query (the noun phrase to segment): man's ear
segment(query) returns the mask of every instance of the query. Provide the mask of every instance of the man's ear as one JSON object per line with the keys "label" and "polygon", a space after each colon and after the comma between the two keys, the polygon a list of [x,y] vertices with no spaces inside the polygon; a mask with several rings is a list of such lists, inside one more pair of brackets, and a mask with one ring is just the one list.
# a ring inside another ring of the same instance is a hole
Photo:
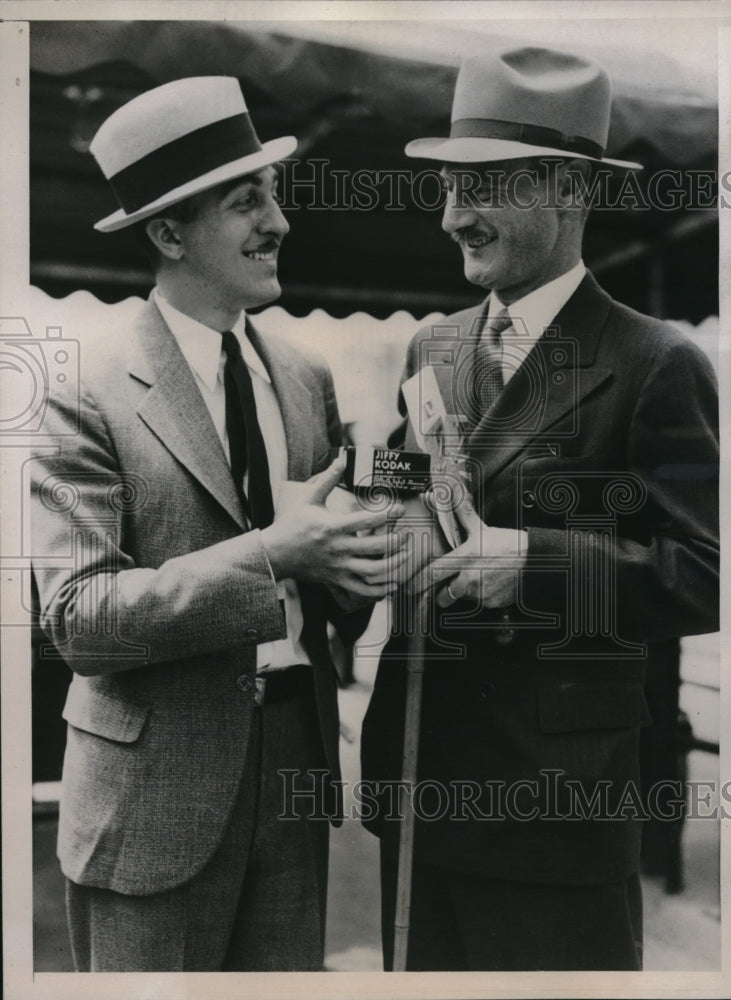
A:
{"label": "man's ear", "polygon": [[147,222],[145,227],[149,238],[163,258],[171,260],[178,260],[182,258],[184,251],[178,224],[176,220],[160,217],[155,217]]}

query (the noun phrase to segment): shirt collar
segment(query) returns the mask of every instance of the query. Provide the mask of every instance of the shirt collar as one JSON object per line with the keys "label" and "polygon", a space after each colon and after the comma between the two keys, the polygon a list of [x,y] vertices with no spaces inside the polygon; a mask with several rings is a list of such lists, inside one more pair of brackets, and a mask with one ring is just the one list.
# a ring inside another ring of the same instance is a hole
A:
{"label": "shirt collar", "polygon": [[[163,296],[158,287],[154,289],[153,297],[164,319],[174,336],[190,368],[196,373],[207,388],[213,393],[222,377],[225,360],[225,355],[222,349],[221,332],[208,327],[172,306]],[[248,367],[266,381],[270,383],[270,377],[264,364],[246,335],[246,315],[242,312],[232,329],[240,344],[243,358]]]}
{"label": "shirt collar", "polygon": [[[574,293],[583,279],[586,269],[582,259],[574,267],[557,278],[536,289],[507,307],[516,335],[525,335],[533,341],[537,340],[551,323]],[[488,320],[493,319],[504,307],[495,293],[491,293],[488,304]]]}

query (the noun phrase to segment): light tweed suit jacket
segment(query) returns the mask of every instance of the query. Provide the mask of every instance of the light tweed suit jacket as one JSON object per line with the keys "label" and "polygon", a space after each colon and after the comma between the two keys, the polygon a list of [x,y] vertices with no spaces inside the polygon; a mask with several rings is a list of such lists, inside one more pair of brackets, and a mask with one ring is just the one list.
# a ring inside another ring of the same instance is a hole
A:
{"label": "light tweed suit jacket", "polygon": [[[44,630],[75,673],[64,711],[69,733],[64,763],[58,847],[63,873],[76,882],[137,895],[159,892],[186,882],[206,863],[219,842],[244,768],[252,710],[257,643],[283,638],[287,628],[258,529],[248,532],[225,454],[189,368],[155,304],[147,302],[132,329],[92,332],[81,341],[80,385],[68,385],[50,400],[49,422],[57,435],[57,453],[38,455],[33,464],[33,548]],[[282,412],[288,447],[290,480],[304,480],[328,465],[331,448],[340,442],[340,427],[331,377],[325,365],[250,329],[249,333],[269,369]],[[331,777],[338,779],[338,724],[335,671],[328,651],[326,621],[338,613],[324,588],[303,585],[304,643],[313,662],[322,734]]]}

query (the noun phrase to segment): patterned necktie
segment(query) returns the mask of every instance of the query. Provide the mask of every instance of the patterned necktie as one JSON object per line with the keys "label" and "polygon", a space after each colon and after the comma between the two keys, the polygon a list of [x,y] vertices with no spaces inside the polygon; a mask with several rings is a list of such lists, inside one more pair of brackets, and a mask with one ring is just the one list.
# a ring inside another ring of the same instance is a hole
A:
{"label": "patterned necktie", "polygon": [[[239,343],[232,331],[222,333],[222,346],[226,356],[224,379],[226,407],[226,419],[232,475],[252,528],[263,528],[273,522],[273,506],[266,450],[258,421],[251,377],[247,366],[242,357]],[[243,488],[244,478],[248,468],[248,498]]]}
{"label": "patterned necktie", "polygon": [[475,351],[473,366],[473,390],[472,397],[478,410],[478,421],[492,406],[502,390],[504,385],[502,369],[502,358],[503,352],[501,336],[504,330],[511,326],[511,319],[507,308],[503,308],[499,313],[485,324]]}

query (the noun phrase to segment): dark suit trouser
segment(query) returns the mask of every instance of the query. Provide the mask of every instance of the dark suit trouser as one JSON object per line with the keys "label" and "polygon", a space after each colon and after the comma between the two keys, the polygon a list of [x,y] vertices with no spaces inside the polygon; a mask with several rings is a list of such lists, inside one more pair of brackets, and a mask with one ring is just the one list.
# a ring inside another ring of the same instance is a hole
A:
{"label": "dark suit trouser", "polygon": [[[67,880],[67,909],[74,962],[79,971],[318,971],[323,965],[328,846],[328,820],[278,819],[283,810],[283,781],[277,770],[325,767],[314,696],[307,694],[255,709],[248,756],[238,796],[220,846],[204,868],[185,884],[164,893],[147,896],[127,896],[108,890],[77,885]],[[306,815],[313,803],[304,797],[293,805]]]}
{"label": "dark suit trouser", "polygon": [[[642,904],[639,877],[635,875],[623,882],[600,885],[552,885],[524,883],[497,879],[479,873],[459,871],[417,860],[414,865],[407,965],[409,971],[640,970],[642,961]],[[385,970],[391,971],[393,963],[393,935],[398,847],[394,837],[381,842],[382,926]]]}

